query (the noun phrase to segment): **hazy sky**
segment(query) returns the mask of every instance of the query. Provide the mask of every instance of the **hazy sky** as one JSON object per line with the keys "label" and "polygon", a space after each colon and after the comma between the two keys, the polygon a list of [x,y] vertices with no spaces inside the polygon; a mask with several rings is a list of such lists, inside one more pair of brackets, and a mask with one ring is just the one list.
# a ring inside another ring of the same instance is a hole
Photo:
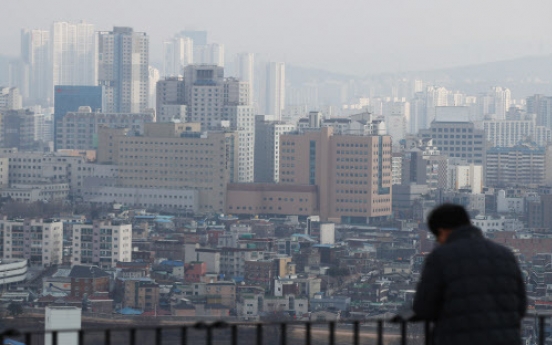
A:
{"label": "hazy sky", "polygon": [[268,58],[298,65],[359,74],[427,69],[507,59],[521,56],[552,53],[552,0],[332,0],[283,0],[275,1],[239,0],[3,0],[0,12],[0,54],[18,55],[20,28],[48,28],[55,20],[76,21],[81,19],[96,25],[97,30],[109,30],[114,26],[131,26],[137,31],[146,31],[150,36],[152,59],[160,59],[162,40],[184,29],[203,29],[209,31],[210,42],[225,43],[227,55],[242,51],[259,53]]}

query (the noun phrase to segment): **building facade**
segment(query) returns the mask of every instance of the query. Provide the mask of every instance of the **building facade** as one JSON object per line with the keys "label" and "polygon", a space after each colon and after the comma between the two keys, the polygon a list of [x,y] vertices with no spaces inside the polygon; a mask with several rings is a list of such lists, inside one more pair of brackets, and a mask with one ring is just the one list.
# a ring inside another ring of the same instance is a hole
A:
{"label": "building facade", "polygon": [[[197,132],[199,124],[181,123],[147,123],[143,136],[121,136],[116,138],[114,148],[118,153],[115,163],[119,166],[118,172],[117,185],[121,187],[144,188],[161,188],[172,189],[197,190],[199,194],[199,211],[204,213],[215,212],[224,212],[225,206],[226,184],[233,181],[236,177],[237,161],[237,141],[235,133],[222,131],[205,133]],[[104,143],[100,143],[100,149]]]}
{"label": "building facade", "polygon": [[108,268],[115,267],[118,262],[130,262],[132,249],[132,224],[121,220],[109,220],[105,221],[96,221],[91,224],[73,224],[73,255],[71,265],[93,264],[103,268]]}
{"label": "building facade", "polygon": [[487,162],[485,175],[487,187],[529,185],[537,185],[546,184],[552,182],[551,170],[549,165],[552,164],[552,152],[550,148],[523,146],[517,146],[508,148],[495,147],[487,150]]}
{"label": "building facade", "polygon": [[111,113],[140,113],[148,107],[149,85],[149,37],[144,32],[134,32],[132,28],[126,27],[114,27],[113,31],[102,31],[98,33],[98,84],[104,87],[104,112]]}
{"label": "building facade", "polygon": [[80,107],[78,112],[69,112],[58,119],[56,139],[56,149],[83,150],[95,150],[98,146],[98,135],[100,126],[106,126],[112,128],[126,128],[137,135],[143,134],[145,123],[155,122],[155,114],[153,111],[140,113],[106,113],[92,112],[91,107]]}
{"label": "building facade", "polygon": [[61,221],[53,219],[8,219],[5,217],[0,222],[0,229],[2,229],[3,245],[3,252],[2,257],[5,259],[28,259],[31,265],[38,265],[46,267],[62,263],[62,247],[63,225]]}
{"label": "building facade", "polygon": [[[227,209],[229,213],[252,214],[301,214],[300,209],[308,206],[314,196],[316,196],[316,211],[310,209],[306,212],[316,212],[310,214],[319,214],[322,220],[331,220],[348,223],[365,222],[391,215],[391,138],[387,136],[371,136],[333,135],[333,128],[326,127],[300,134],[286,134],[280,136],[280,183],[274,187],[274,194],[294,189],[308,193],[310,188],[315,188],[310,192],[311,197],[297,195],[297,200],[293,194],[278,196],[263,195],[267,189],[261,185],[244,186],[234,185],[229,193]],[[292,204],[295,211],[285,213]],[[303,206],[295,205],[301,202]]]}

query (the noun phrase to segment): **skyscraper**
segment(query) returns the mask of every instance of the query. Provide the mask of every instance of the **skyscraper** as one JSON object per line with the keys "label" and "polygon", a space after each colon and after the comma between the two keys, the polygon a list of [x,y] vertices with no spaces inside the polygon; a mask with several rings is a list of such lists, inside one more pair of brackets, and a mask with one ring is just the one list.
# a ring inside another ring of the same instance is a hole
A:
{"label": "skyscraper", "polygon": [[82,22],[76,24],[65,22],[54,22],[51,29],[52,39],[52,63],[53,85],[96,85],[97,81],[96,52],[94,25]]}
{"label": "skyscraper", "polygon": [[43,30],[27,30],[25,29],[21,31],[21,57],[25,65],[28,66],[29,88],[29,101],[33,103],[44,104],[50,104],[52,96],[52,79],[50,61],[50,32]]}
{"label": "skyscraper", "polygon": [[250,98],[254,101],[255,91],[254,93],[255,85],[255,76],[254,72],[255,68],[255,59],[254,54],[250,53],[242,53],[237,55],[236,68],[236,75],[238,79],[248,82],[250,86]]}
{"label": "skyscraper", "polygon": [[211,43],[206,45],[194,45],[194,63],[203,64],[209,64],[224,67],[225,63],[225,50],[223,44]]}
{"label": "skyscraper", "polygon": [[281,119],[281,115],[285,105],[285,64],[282,62],[269,62],[267,66],[266,81],[266,94],[265,113],[271,115],[276,115],[279,121]]}
{"label": "skyscraper", "polygon": [[104,87],[105,112],[126,113],[133,113],[140,112],[148,107],[149,83],[148,77],[149,57],[149,38],[146,33],[135,32],[129,27],[114,27],[113,31],[98,32],[98,84]]}
{"label": "skyscraper", "polygon": [[183,69],[188,65],[193,63],[194,51],[194,41],[188,37],[177,35],[171,39],[163,42],[164,56],[164,71],[163,69],[164,76],[174,76],[183,75]]}
{"label": "skyscraper", "polygon": [[254,113],[249,92],[250,87],[248,82],[230,78],[224,79],[224,68],[214,65],[191,65],[185,68],[184,76],[186,115],[186,122],[200,122],[203,130],[228,126],[238,132],[238,176],[237,181],[244,182],[252,182],[254,178],[254,139],[255,135],[254,118]]}

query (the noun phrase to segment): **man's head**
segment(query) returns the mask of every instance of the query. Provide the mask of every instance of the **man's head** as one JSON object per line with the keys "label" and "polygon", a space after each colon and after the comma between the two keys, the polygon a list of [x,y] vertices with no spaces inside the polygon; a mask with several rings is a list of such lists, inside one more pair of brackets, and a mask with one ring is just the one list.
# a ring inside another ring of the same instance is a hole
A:
{"label": "man's head", "polygon": [[466,211],[462,206],[453,204],[443,204],[433,209],[428,218],[428,226],[430,230],[435,236],[438,242],[442,244],[446,241],[451,232],[458,227],[469,225],[471,224],[469,216]]}

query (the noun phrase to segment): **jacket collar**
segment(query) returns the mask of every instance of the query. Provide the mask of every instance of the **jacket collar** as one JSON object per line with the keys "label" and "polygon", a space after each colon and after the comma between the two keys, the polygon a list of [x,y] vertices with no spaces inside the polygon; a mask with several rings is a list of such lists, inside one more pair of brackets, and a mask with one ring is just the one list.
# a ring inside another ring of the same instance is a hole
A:
{"label": "jacket collar", "polygon": [[471,226],[464,226],[454,229],[447,239],[446,243],[450,243],[461,239],[469,239],[484,238],[482,231],[478,228],[470,225]]}

